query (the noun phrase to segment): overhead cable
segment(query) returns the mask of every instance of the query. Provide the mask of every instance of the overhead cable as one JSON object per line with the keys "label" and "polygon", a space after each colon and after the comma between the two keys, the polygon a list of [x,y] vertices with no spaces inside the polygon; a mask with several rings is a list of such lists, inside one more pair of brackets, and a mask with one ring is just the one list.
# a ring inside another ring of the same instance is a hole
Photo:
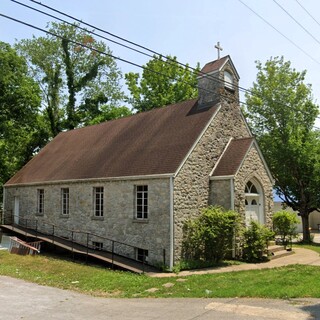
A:
{"label": "overhead cable", "polygon": [[296,24],[297,24],[310,36],[319,44],[320,44],[320,41],[310,32],[295,18],[282,6],[275,0],[272,1],[277,4],[292,20],[296,22]]}
{"label": "overhead cable", "polygon": [[298,49],[319,65],[320,65],[320,62],[318,61],[302,48],[280,31],[264,18],[259,14],[255,11],[249,6],[241,0],[237,0],[241,3],[257,16],[267,24],[278,33],[287,40]]}
{"label": "overhead cable", "polygon": [[[95,33],[94,31],[89,31],[86,29],[80,27],[80,28],[106,40],[110,41],[126,48],[132,50],[149,57],[154,58],[154,55],[158,56],[159,58],[155,57],[155,58],[159,60],[161,57],[173,63],[177,63],[179,65],[199,73],[199,75],[206,75],[204,73],[197,69],[188,65],[168,57],[158,52],[122,37],[98,27],[95,26],[77,18],[35,0],[28,0],[34,3],[44,7],[50,10],[60,14],[89,27],[111,36],[147,51],[153,54],[151,55],[141,51],[115,41]],[[29,8],[33,10],[37,11],[54,18],[67,23],[70,24],[70,23],[62,19],[52,15],[47,14],[47,13],[29,6],[23,4],[16,0],[10,0],[13,2]],[[225,83],[225,80],[215,76],[206,74],[208,78],[220,82]],[[238,85],[234,85],[234,87],[238,88],[240,91],[249,93],[250,95],[251,91],[245,88]]]}

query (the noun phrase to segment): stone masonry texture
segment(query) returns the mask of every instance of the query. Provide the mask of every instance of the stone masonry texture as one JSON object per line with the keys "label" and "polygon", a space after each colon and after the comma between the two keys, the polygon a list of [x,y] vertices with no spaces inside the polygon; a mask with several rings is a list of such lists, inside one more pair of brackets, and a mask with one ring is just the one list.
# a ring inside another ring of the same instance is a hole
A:
{"label": "stone masonry texture", "polygon": [[174,215],[175,223],[174,227],[175,251],[175,261],[179,261],[181,257],[183,234],[183,227],[186,220],[194,218],[200,213],[200,209],[209,206],[209,188],[210,182],[209,177],[211,172],[231,137],[238,138],[250,137],[250,134],[241,115],[240,109],[236,102],[230,103],[227,101],[222,101],[220,110],[192,152],[174,181]]}
{"label": "stone masonry texture", "polygon": [[[21,223],[25,219],[38,220],[38,228],[50,233],[53,227],[49,224],[55,224],[55,231],[61,235],[70,238],[71,234],[69,230],[80,230],[92,233],[127,244],[131,243],[132,247],[116,244],[116,250],[123,251],[132,258],[136,258],[134,247],[149,250],[149,262],[155,264],[163,261],[163,249],[167,254],[169,260],[169,191],[169,179],[147,179],[145,180],[103,181],[95,182],[77,182],[65,184],[55,184],[26,186],[22,187],[7,187],[5,200],[6,215],[14,211],[14,197],[19,197]],[[147,220],[135,220],[135,185],[148,185],[148,198],[149,212]],[[104,187],[104,213],[103,218],[94,218],[93,205],[93,187]],[[61,211],[61,188],[69,188],[70,198],[70,212],[68,216],[62,216]],[[44,189],[44,215],[37,215],[37,192],[39,188]],[[86,234],[74,233],[74,239],[86,244]],[[91,241],[104,242],[104,248],[110,248],[110,242],[99,237],[91,238]]]}

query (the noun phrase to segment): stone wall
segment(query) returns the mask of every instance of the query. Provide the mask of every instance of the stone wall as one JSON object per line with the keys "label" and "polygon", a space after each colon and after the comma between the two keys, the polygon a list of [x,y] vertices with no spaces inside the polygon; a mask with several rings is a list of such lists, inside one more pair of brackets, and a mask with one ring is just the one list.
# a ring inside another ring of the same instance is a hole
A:
{"label": "stone wall", "polygon": [[263,163],[257,150],[254,145],[249,152],[237,175],[236,174],[234,182],[235,192],[235,210],[241,214],[245,219],[245,186],[247,182],[253,179],[257,180],[261,186],[263,190],[264,200],[263,207],[264,205],[265,223],[270,226],[271,226],[272,213],[273,209],[273,201],[272,182],[269,177]]}
{"label": "stone wall", "polygon": [[221,103],[221,108],[196,146],[174,180],[174,234],[175,242],[174,246],[175,250],[174,255],[175,263],[181,259],[183,235],[183,227],[186,220],[196,217],[199,213],[200,209],[208,206],[209,194],[209,176],[214,166],[221,155],[228,142],[231,137],[240,138],[251,136],[249,132],[243,118],[239,107],[236,101],[231,102],[224,100]]}
{"label": "stone wall", "polygon": [[232,209],[231,198],[231,181],[232,180],[228,179],[221,180],[211,180],[210,183],[209,204],[210,205],[216,205],[224,207],[226,209]]}
{"label": "stone wall", "polygon": [[[153,264],[163,263],[163,248],[166,253],[166,263],[169,264],[169,240],[170,188],[169,178],[164,179],[158,179],[88,182],[64,184],[52,184],[33,186],[6,187],[5,210],[7,215],[14,211],[14,197],[19,197],[20,209],[20,218],[37,219],[39,228],[52,233],[52,227],[48,224],[56,224],[56,231],[62,236],[71,238],[71,233],[65,229],[86,231],[149,251],[148,261]],[[147,220],[135,220],[135,185],[148,185],[148,203],[149,211]],[[104,187],[104,213],[103,218],[94,217],[93,206],[93,187]],[[69,188],[70,198],[70,212],[68,216],[62,216],[61,211],[61,188]],[[44,189],[44,215],[36,215],[37,205],[37,189]],[[135,251],[133,247],[116,244],[117,249],[135,259]],[[104,248],[111,248],[111,242],[98,237],[91,237],[90,241],[104,242]],[[74,233],[74,239],[86,243],[86,234]]]}

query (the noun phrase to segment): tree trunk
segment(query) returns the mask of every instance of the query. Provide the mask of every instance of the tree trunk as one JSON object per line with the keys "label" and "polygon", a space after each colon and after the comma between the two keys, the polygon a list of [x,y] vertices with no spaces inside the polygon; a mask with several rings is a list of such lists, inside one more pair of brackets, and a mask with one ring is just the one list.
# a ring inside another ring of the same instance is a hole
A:
{"label": "tree trunk", "polygon": [[306,212],[302,213],[300,213],[302,221],[303,237],[303,242],[310,243],[311,239],[310,238],[309,219],[309,214]]}

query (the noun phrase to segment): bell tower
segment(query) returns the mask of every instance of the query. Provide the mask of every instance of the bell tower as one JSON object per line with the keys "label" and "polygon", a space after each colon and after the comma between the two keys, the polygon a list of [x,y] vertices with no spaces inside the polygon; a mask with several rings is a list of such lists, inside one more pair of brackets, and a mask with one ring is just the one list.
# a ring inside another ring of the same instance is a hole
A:
{"label": "bell tower", "polygon": [[201,107],[208,107],[221,101],[221,99],[228,98],[235,100],[239,100],[239,93],[238,86],[240,78],[229,55],[220,58],[220,51],[223,50],[219,43],[219,41],[215,47],[218,51],[218,59],[208,63],[203,67],[199,74],[198,79],[199,105]]}

